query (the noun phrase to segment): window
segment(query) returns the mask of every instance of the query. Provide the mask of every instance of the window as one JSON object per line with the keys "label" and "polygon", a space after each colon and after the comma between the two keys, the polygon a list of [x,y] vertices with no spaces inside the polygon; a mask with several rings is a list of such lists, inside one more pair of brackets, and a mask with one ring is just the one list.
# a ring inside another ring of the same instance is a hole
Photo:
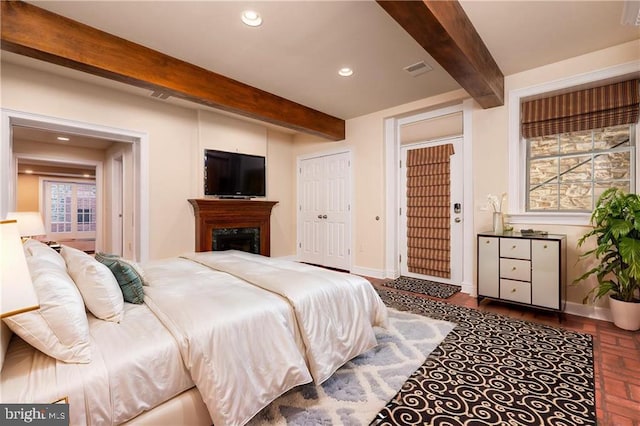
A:
{"label": "window", "polygon": [[640,159],[640,154],[634,145],[640,138],[640,127],[637,123],[640,112],[639,68],[640,60],[544,84],[509,91],[509,157],[508,206],[509,222],[516,224],[588,225],[595,201],[604,189],[614,186],[633,192],[640,188],[640,178],[636,172],[636,165]]}
{"label": "window", "polygon": [[591,212],[598,198],[608,187],[618,187],[628,192],[635,191],[634,166],[633,168],[635,130],[633,125],[619,125],[605,128],[526,138],[527,172],[526,211]]}
{"label": "window", "polygon": [[45,204],[45,220],[48,233],[54,238],[94,238],[96,229],[96,183],[44,180]]}

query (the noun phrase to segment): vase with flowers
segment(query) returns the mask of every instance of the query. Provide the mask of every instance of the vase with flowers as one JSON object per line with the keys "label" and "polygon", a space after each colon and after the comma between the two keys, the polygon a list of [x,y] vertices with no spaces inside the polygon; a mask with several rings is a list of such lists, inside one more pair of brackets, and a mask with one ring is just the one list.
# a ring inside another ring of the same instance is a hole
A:
{"label": "vase with flowers", "polygon": [[502,209],[504,202],[506,198],[506,193],[502,193],[500,197],[496,196],[498,195],[489,194],[487,198],[489,207],[493,210],[493,229],[494,233],[499,234],[503,234],[505,229],[504,226],[504,215]]}

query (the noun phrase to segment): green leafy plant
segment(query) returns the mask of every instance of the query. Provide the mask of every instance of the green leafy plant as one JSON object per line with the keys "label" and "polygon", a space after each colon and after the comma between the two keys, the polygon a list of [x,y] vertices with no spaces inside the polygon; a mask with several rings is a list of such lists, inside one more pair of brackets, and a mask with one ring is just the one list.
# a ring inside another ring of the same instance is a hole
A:
{"label": "green leafy plant", "polygon": [[583,274],[573,282],[575,284],[593,275],[597,277],[598,285],[589,291],[582,302],[586,303],[592,295],[594,301],[610,293],[612,297],[618,300],[628,302],[640,302],[636,293],[640,288],[640,196],[636,194],[628,194],[617,188],[610,188],[601,195],[591,216],[592,229],[580,238],[577,247],[581,247],[586,240],[592,237],[596,238],[597,246],[581,255],[580,259],[594,256],[599,261],[598,265]]}

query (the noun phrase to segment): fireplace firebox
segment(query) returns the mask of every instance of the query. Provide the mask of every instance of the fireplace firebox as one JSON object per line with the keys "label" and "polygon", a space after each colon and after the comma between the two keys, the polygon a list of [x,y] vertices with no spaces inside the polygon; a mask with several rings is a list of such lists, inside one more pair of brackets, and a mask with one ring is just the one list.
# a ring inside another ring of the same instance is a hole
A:
{"label": "fireplace firebox", "polygon": [[213,229],[212,244],[212,251],[234,250],[238,250],[256,254],[260,254],[260,229],[256,227],[252,227],[248,228],[221,228]]}

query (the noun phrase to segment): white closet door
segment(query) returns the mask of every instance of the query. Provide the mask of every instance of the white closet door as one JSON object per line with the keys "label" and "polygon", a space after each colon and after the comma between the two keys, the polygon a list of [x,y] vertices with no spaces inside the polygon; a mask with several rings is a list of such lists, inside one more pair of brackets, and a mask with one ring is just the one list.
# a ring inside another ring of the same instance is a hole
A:
{"label": "white closet door", "polygon": [[350,165],[349,152],[325,157],[325,211],[326,219],[324,219],[326,231],[325,265],[341,269],[350,269],[349,254],[349,198],[348,194],[349,188]]}
{"label": "white closet door", "polygon": [[324,257],[324,232],[322,215],[324,214],[323,184],[324,184],[324,158],[313,158],[300,162],[299,185],[300,215],[298,220],[301,222],[301,242],[299,248],[299,259],[304,262],[315,264],[322,264]]}
{"label": "white closet door", "polygon": [[350,152],[305,159],[300,161],[298,186],[299,190],[299,242],[298,257],[300,261],[342,269],[350,270],[350,237],[351,233],[350,216]]}

